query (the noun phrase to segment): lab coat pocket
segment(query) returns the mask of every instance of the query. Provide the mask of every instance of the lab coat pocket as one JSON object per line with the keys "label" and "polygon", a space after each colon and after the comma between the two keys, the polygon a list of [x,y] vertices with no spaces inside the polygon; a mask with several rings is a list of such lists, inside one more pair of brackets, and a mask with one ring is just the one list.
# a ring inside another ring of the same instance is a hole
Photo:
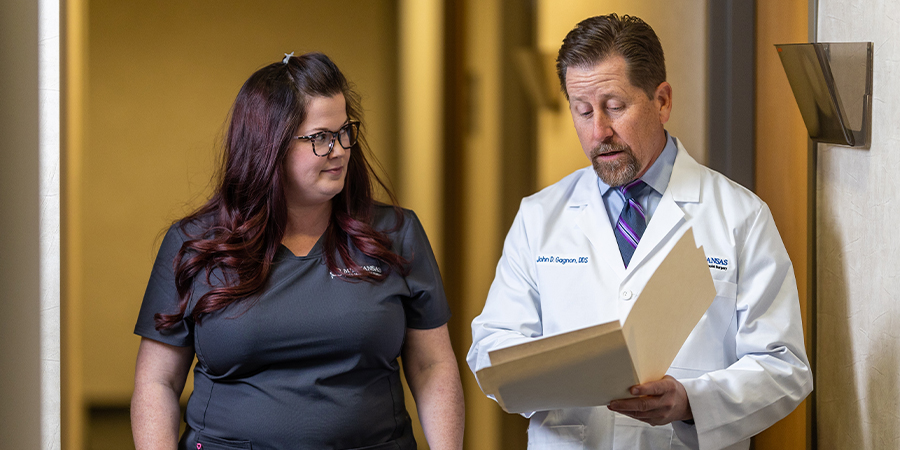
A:
{"label": "lab coat pocket", "polygon": [[675,449],[687,449],[681,442],[674,438],[674,431],[671,425],[653,426],[620,414],[615,414],[614,448],[625,448],[638,450]]}
{"label": "lab coat pocket", "polygon": [[726,334],[735,322],[736,316],[736,304],[737,284],[729,281],[713,279],[716,292],[716,296],[708,309],[698,324],[698,328],[702,323],[708,331],[707,337],[721,341],[725,338]]}
{"label": "lab coat pocket", "polygon": [[[600,272],[602,261],[598,260],[588,253],[584,255],[559,253],[552,255],[548,251],[546,256],[539,257],[551,262],[542,262],[536,264],[543,330],[545,335],[554,334],[619,319],[616,306],[617,303],[617,289],[610,290],[606,284],[613,282],[604,278],[610,277]],[[576,261],[564,264],[557,261]]]}
{"label": "lab coat pocket", "polygon": [[527,448],[530,450],[546,449],[559,450],[582,450],[584,447],[584,437],[585,431],[583,425],[560,425],[550,426],[530,425],[528,429],[528,443]]}
{"label": "lab coat pocket", "polygon": [[197,450],[252,450],[251,442],[246,440],[240,440],[226,439],[208,435],[202,433],[198,433],[196,447]]}
{"label": "lab coat pocket", "polygon": [[672,367],[698,369],[709,371],[726,367],[733,361],[734,347],[733,335],[736,329],[736,303],[737,285],[729,281],[713,279],[716,290],[716,295],[712,303],[690,334],[671,365]]}

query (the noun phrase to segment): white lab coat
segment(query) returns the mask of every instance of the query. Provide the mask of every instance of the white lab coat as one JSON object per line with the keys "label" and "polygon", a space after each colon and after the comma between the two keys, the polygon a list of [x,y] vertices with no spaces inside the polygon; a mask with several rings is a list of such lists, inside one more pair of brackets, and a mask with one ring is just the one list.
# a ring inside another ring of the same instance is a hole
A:
{"label": "white lab coat", "polygon": [[[600,407],[541,411],[530,414],[529,449],[748,448],[751,437],[787,415],[812,391],[812,379],[804,344],[796,282],[791,263],[767,206],[754,194],[717,173],[696,163],[679,143],[671,178],[627,269],[623,264],[592,168],[581,169],[536,194],[524,199],[504,244],[503,253],[483,311],[472,323],[473,344],[466,358],[473,372],[490,365],[488,351],[617,319],[623,321],[652,273],[685,230],[692,226],[695,239],[707,255],[718,296],[687,339],[667,373],[685,385],[696,425],[680,422],[656,428]],[[571,264],[537,262],[540,256],[586,259],[587,263]]]}

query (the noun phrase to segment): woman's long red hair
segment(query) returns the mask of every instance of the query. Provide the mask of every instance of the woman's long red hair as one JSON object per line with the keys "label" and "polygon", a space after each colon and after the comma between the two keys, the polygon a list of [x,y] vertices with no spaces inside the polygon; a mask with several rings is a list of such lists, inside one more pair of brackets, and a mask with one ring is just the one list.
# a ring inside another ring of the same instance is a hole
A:
{"label": "woman's long red hair", "polygon": [[[306,117],[308,103],[311,98],[344,94],[349,120],[361,120],[360,100],[338,68],[327,56],[319,53],[309,53],[267,66],[254,73],[243,85],[232,108],[217,189],[208,202],[180,222],[181,229],[188,237],[174,259],[175,281],[179,297],[179,311],[175,313],[160,312],[155,315],[156,329],[172,328],[182,321],[197,278],[202,275],[211,289],[198,299],[191,311],[192,319],[200,324],[203,315],[220,310],[236,302],[253,298],[265,288],[285,231],[287,212],[283,187],[282,163],[295,132]],[[373,187],[376,182],[391,199],[397,218],[394,230],[402,226],[403,215],[390,191],[378,177],[366,159],[367,148],[361,127],[359,142],[351,149],[343,191],[332,199],[332,214],[323,240],[326,265],[332,273],[341,273],[338,258],[348,273],[342,279],[377,281],[386,278],[392,269],[404,272],[408,262],[391,249],[391,241],[385,233],[373,227],[374,206]],[[388,269],[379,274],[365,271],[351,256],[351,245],[365,255],[385,263]],[[214,272],[223,274],[224,282],[214,283],[209,279]]]}

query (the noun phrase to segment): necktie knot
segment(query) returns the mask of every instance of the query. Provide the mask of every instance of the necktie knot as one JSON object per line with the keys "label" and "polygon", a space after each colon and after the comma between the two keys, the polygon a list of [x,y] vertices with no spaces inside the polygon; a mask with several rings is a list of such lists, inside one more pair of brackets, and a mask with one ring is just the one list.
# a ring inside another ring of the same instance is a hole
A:
{"label": "necktie knot", "polygon": [[627,184],[620,186],[617,188],[623,196],[626,201],[633,199],[636,199],[647,185],[642,180],[638,179]]}

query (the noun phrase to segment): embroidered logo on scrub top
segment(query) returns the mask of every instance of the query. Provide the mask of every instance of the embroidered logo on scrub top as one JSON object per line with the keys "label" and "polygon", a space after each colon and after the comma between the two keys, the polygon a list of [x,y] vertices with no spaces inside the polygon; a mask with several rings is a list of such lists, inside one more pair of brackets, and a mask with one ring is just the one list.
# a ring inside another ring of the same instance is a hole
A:
{"label": "embroidered logo on scrub top", "polygon": [[544,256],[538,256],[535,263],[543,263],[564,265],[589,264],[589,256],[576,256],[574,257],[564,256],[546,255]]}
{"label": "embroidered logo on scrub top", "polygon": [[729,261],[727,259],[715,257],[707,257],[708,267],[724,271],[728,270]]}
{"label": "embroidered logo on scrub top", "polygon": [[[345,275],[350,275],[355,276],[359,273],[349,268],[341,268],[339,273],[330,272],[330,275],[333,280],[336,277],[341,277]],[[365,265],[360,267],[367,272],[381,275],[382,271],[380,267],[373,265]]]}

